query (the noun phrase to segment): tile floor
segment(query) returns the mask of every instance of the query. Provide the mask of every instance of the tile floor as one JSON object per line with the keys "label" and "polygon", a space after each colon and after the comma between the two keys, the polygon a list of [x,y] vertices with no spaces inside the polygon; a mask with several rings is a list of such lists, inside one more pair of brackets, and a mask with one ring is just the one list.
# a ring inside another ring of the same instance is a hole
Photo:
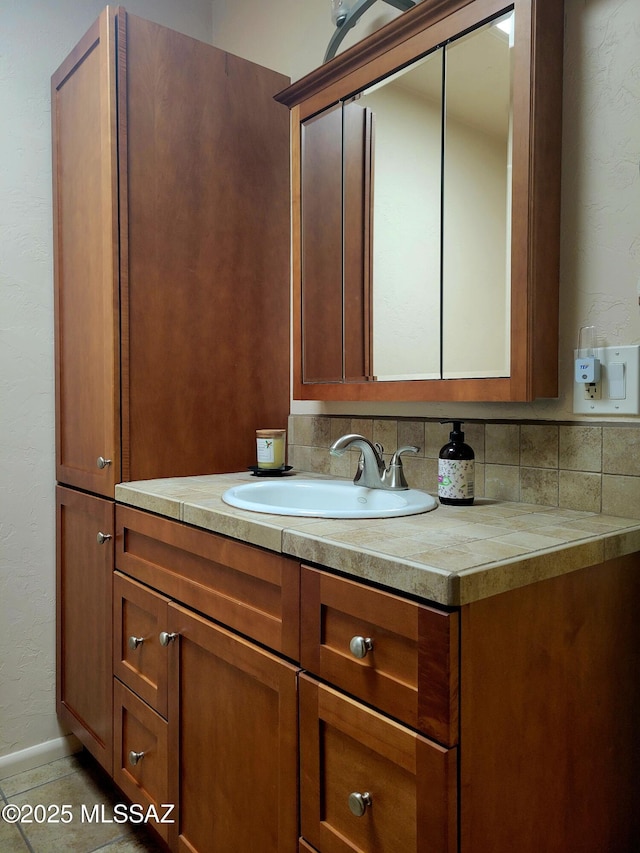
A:
{"label": "tile floor", "polygon": [[[29,771],[0,779],[0,809],[9,805],[21,806],[23,818],[27,816],[26,806],[47,806],[46,813],[41,809],[32,813],[32,822],[8,823],[0,817],[0,853],[91,853],[98,850],[107,853],[162,853],[161,849],[144,827],[128,823],[109,823],[105,818],[113,817],[113,805],[128,802],[92,758],[85,751],[76,755],[57,760]],[[59,823],[37,822],[36,817],[52,816],[56,810],[50,807],[67,805],[71,808],[58,814]],[[97,812],[92,811],[95,804],[99,807]],[[66,821],[65,814],[73,819]]]}

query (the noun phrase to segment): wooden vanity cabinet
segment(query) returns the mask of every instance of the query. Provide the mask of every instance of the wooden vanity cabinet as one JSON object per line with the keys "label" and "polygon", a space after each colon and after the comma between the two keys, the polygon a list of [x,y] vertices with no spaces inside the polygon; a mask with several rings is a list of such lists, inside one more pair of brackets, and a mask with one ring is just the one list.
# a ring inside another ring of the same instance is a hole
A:
{"label": "wooden vanity cabinet", "polygon": [[[640,843],[640,818],[635,805],[640,747],[637,731],[640,685],[635,675],[640,654],[636,603],[640,597],[638,554],[631,554],[450,608],[432,605],[201,529],[125,506],[118,506],[115,529],[108,500],[58,487],[59,709],[65,723],[79,726],[82,742],[95,754],[129,798],[162,814],[163,804],[175,804],[174,823],[155,827],[173,851],[209,853],[251,850],[316,853],[560,853],[567,851],[633,853]],[[113,638],[113,659],[97,654]],[[104,713],[113,700],[113,734]],[[114,541],[117,569],[111,581]],[[80,596],[64,595],[67,586]]]}
{"label": "wooden vanity cabinet", "polygon": [[125,507],[118,507],[116,571],[114,577],[114,779],[132,801],[153,806],[162,814],[162,803],[175,804],[174,823],[156,827],[173,850],[207,853],[253,850],[295,853],[298,835],[298,725],[297,716],[299,564],[294,560],[175,522]]}

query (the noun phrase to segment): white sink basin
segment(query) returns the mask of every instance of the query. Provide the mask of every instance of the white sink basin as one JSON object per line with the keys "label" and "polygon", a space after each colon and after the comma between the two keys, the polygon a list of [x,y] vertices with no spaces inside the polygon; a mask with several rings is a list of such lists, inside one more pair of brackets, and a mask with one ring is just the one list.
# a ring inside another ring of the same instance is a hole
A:
{"label": "white sink basin", "polygon": [[231,506],[253,511],[281,515],[328,518],[376,518],[406,516],[430,511],[438,506],[437,501],[426,492],[413,489],[394,491],[367,488],[355,485],[351,481],[286,478],[281,480],[262,480],[232,487],[222,495],[222,500]]}

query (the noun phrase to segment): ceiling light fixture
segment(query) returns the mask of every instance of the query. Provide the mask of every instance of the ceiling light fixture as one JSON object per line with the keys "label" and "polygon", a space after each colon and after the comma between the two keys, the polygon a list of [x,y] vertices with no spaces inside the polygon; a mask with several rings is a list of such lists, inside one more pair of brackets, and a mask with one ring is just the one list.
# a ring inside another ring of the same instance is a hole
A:
{"label": "ceiling light fixture", "polygon": [[[357,22],[364,12],[374,4],[377,0],[357,0],[353,2],[349,0],[331,0],[332,12],[332,20],[336,27],[336,31],[330,41],[324,59],[324,63],[334,57],[339,46],[348,32]],[[415,6],[414,0],[383,0],[388,4],[404,12]]]}

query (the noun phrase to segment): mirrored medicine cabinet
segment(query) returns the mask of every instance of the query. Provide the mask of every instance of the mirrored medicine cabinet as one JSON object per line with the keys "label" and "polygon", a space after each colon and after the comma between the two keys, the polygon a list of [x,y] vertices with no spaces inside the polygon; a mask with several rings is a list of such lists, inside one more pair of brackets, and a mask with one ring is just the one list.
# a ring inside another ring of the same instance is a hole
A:
{"label": "mirrored medicine cabinet", "polygon": [[292,111],[293,213],[294,399],[368,401],[522,401],[557,395],[560,146],[563,4],[554,0],[517,0],[509,5],[495,0],[426,0],[277,95]]}

